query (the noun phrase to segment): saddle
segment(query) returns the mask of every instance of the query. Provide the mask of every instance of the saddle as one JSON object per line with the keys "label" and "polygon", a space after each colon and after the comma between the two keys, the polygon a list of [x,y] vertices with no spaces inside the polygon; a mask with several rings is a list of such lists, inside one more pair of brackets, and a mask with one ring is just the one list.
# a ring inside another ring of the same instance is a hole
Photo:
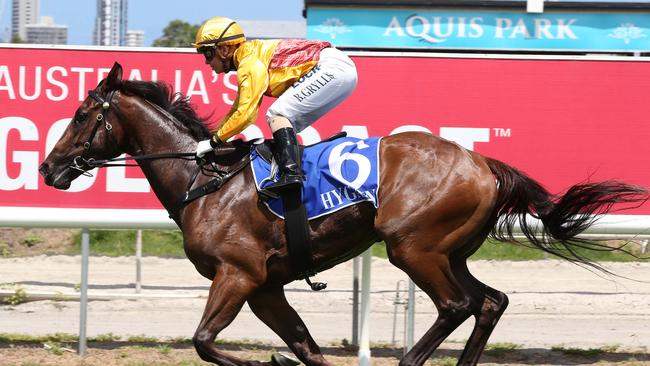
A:
{"label": "saddle", "polygon": [[[272,161],[273,157],[274,141],[271,139],[266,139],[263,143],[254,145],[254,147],[259,156],[266,162],[270,164]],[[347,132],[342,131],[323,140],[314,144],[308,146],[300,145],[299,147],[301,152],[302,153],[306,147],[313,146],[323,143],[335,140],[347,136]]]}
{"label": "saddle", "polygon": [[[261,158],[265,161],[270,164],[273,158],[273,153],[274,143],[272,139],[267,139],[263,142],[258,144],[254,141],[245,142],[241,140],[236,140],[231,143],[227,143],[218,153],[207,154],[208,158],[198,162],[199,166],[191,178],[187,188],[185,196],[180,198],[175,205],[180,208],[184,207],[193,201],[203,196],[216,191],[226,182],[244,168],[249,161],[250,151],[254,148]],[[233,168],[228,171],[220,171],[216,169],[205,169],[204,165],[213,165],[216,155],[224,157],[228,160],[233,159],[227,163],[232,164]],[[200,171],[207,175],[206,172],[217,172],[215,177],[207,183],[191,190],[191,188],[197,177]],[[311,146],[330,141],[347,136],[347,132],[340,132]],[[245,150],[247,155],[242,159],[237,153],[238,150]],[[301,153],[306,146],[300,145]],[[235,156],[232,159],[229,155]]]}

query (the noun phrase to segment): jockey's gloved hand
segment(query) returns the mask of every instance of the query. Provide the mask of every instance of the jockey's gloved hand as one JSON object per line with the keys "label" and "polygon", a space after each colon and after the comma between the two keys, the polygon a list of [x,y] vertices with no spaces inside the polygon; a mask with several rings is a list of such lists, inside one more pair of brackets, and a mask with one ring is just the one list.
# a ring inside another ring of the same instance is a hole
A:
{"label": "jockey's gloved hand", "polygon": [[218,147],[218,146],[220,142],[216,137],[210,139],[201,141],[197,144],[196,151],[196,156],[199,158],[203,157],[205,154],[209,152]]}

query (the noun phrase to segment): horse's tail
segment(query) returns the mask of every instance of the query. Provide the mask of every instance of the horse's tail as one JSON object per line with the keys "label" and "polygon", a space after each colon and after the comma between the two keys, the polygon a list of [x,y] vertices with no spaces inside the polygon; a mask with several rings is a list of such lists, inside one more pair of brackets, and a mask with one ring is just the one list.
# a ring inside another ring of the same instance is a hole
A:
{"label": "horse's tail", "polygon": [[[496,223],[490,232],[490,237],[502,241],[517,241],[514,236],[515,225],[518,221],[522,233],[533,246],[567,260],[601,268],[575,249],[608,250],[617,250],[622,248],[611,248],[597,242],[578,239],[577,235],[594,224],[598,216],[610,212],[615,204],[625,204],[627,208],[638,207],[648,200],[648,192],[643,188],[615,181],[607,181],[574,185],[562,196],[553,196],[537,182],[516,169],[500,161],[486,157],[486,161],[498,183],[498,191],[495,212]],[[540,220],[542,225],[527,221],[527,215]]]}

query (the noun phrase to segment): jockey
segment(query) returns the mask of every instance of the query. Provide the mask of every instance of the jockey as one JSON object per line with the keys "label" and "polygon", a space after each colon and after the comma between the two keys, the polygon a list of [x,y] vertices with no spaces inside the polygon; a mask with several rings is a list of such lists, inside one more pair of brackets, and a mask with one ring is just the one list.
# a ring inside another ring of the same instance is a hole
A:
{"label": "jockey", "polygon": [[350,58],[327,42],[295,39],[264,39],[246,40],[244,33],[238,23],[225,17],[215,17],[205,22],[198,31],[193,45],[199,53],[205,56],[205,61],[216,74],[237,71],[238,92],[231,109],[218,126],[212,139],[199,142],[195,153],[199,158],[255,122],[263,95],[278,98],[267,111],[266,118],[275,140],[274,156],[282,176],[267,189],[275,194],[289,188],[298,187],[302,184],[301,158],[296,133],[301,131],[339,104],[352,93],[357,83],[356,67]]}

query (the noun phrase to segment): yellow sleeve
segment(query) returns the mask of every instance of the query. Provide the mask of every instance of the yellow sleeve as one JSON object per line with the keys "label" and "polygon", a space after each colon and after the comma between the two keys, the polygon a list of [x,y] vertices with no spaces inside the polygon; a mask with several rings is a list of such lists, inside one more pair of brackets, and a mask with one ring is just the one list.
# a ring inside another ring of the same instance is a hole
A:
{"label": "yellow sleeve", "polygon": [[231,137],[236,135],[242,131],[251,124],[255,122],[261,101],[264,94],[268,87],[269,79],[268,71],[265,65],[256,57],[246,57],[240,62],[237,70],[238,86],[238,91],[236,99],[231,108],[230,112],[225,116],[216,132],[217,137],[222,141],[225,141]]}

